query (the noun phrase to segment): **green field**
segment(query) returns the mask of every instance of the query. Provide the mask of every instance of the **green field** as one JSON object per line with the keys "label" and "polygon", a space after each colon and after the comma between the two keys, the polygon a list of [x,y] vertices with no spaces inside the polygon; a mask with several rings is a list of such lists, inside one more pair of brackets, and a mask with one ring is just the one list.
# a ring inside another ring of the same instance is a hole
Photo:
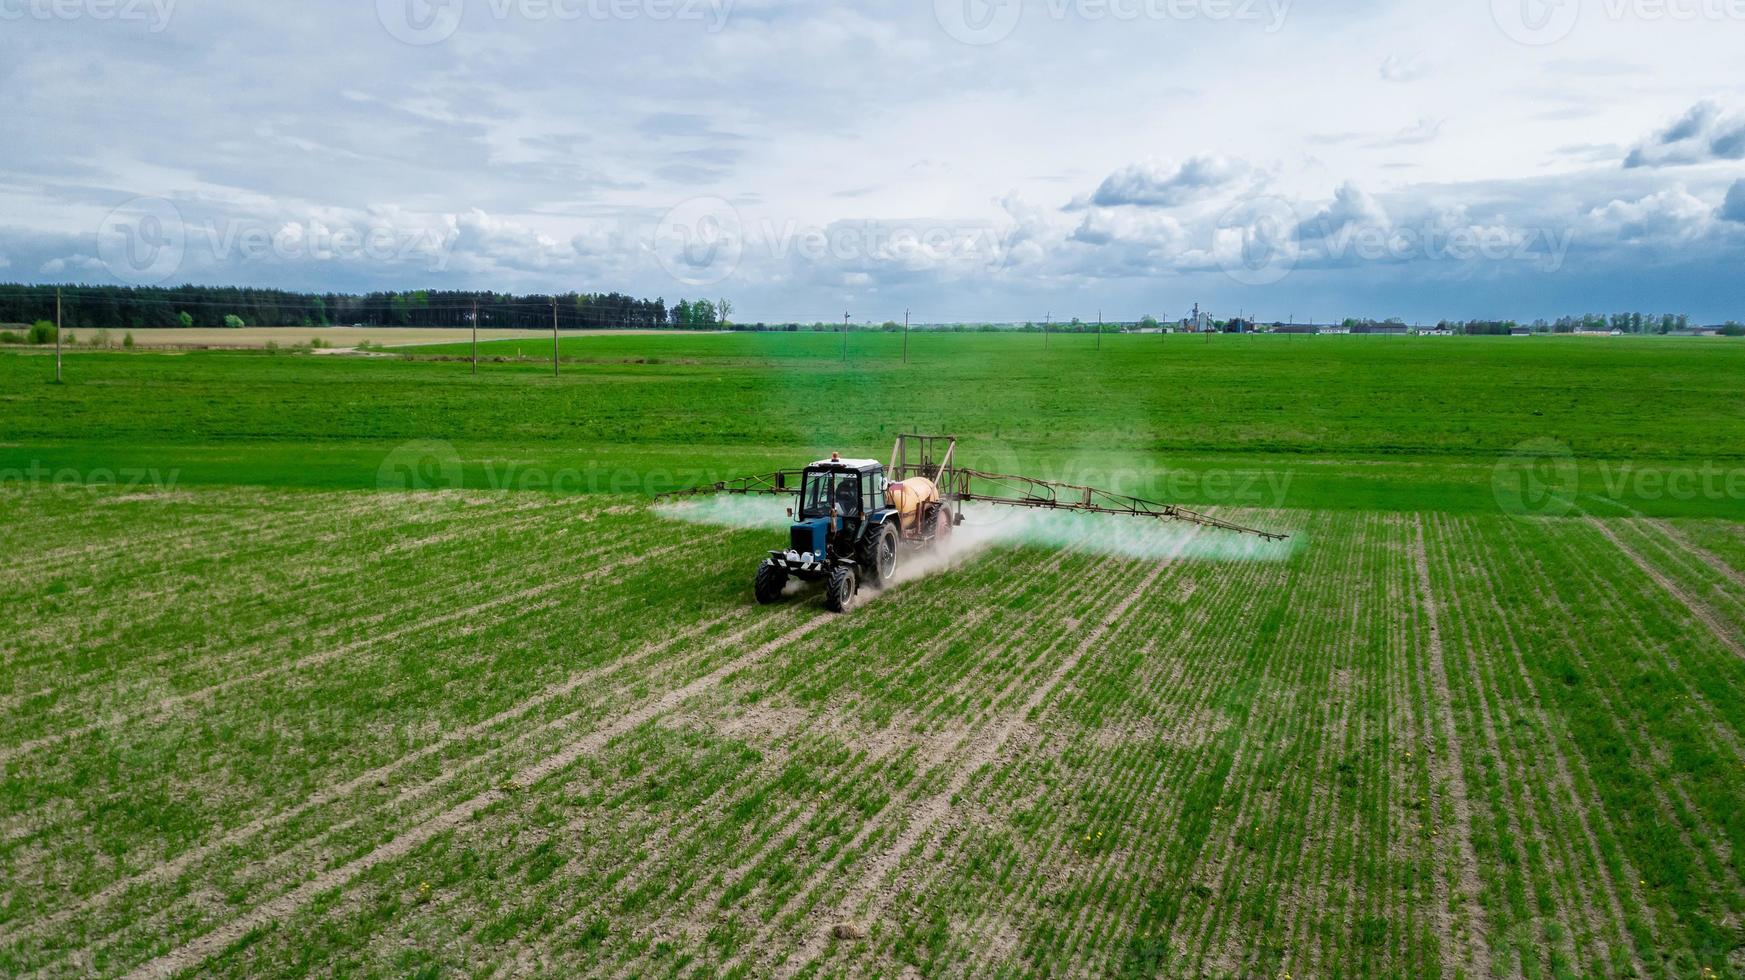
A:
{"label": "green field", "polygon": [[[1745,345],[1659,340],[1104,337],[914,335],[906,366],[898,335],[855,335],[846,365],[833,335],[595,337],[567,340],[561,379],[510,341],[479,369],[423,347],[405,360],[232,353],[68,355],[63,386],[42,354],[0,353],[0,588],[6,596],[0,711],[0,973],[8,975],[874,975],[1348,977],[1745,977]],[[749,600],[750,569],[781,531],[649,505],[654,490],[843,453],[885,456],[897,431],[952,431],[983,468],[1115,483],[1294,535],[1290,547],[1241,554],[1192,535],[1145,559],[1141,533],[1005,538],[835,617],[809,595],[766,609]]]}
{"label": "green field", "polygon": [[[587,337],[566,339],[564,376],[552,379],[548,347],[512,341],[481,345],[492,356],[531,358],[481,365],[430,359],[432,347],[411,348],[416,359],[388,360],[209,352],[172,356],[83,353],[67,358],[71,385],[53,388],[47,355],[0,355],[0,470],[82,478],[94,470],[176,470],[180,484],[376,488],[389,453],[408,442],[443,441],[461,468],[445,485],[644,493],[798,463],[837,450],[884,457],[898,431],[950,431],[979,468],[1097,481],[1189,503],[1348,509],[1494,511],[1493,473],[1498,461],[1529,440],[1553,440],[1579,465],[1583,507],[1611,515],[1731,516],[1745,492],[1745,476],[1726,494],[1725,476],[1745,465],[1745,343],[1655,339],[1107,336],[1100,352],[1090,335],[997,335],[916,333],[905,366],[900,334],[852,334],[845,364],[840,336],[819,334]],[[1720,493],[1655,486],[1656,474],[1688,474],[1700,484],[1704,467],[1720,470]]]}

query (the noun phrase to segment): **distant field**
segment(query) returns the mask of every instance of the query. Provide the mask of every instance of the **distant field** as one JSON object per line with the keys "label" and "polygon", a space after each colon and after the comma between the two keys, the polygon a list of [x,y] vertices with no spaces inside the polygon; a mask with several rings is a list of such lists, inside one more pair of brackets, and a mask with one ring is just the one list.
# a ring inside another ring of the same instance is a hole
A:
{"label": "distant field", "polygon": [[[904,365],[899,334],[850,334],[846,363],[839,334],[566,337],[563,375],[552,379],[544,341],[495,341],[490,353],[529,359],[481,366],[444,360],[323,358],[211,352],[173,356],[86,353],[71,361],[68,386],[48,387],[50,362],[39,354],[0,353],[0,471],[38,466],[80,474],[114,467],[176,469],[182,482],[373,488],[407,445],[442,442],[441,485],[644,492],[796,464],[838,450],[883,457],[898,430],[951,431],[962,438],[965,459],[986,468],[1109,484],[1184,504],[1494,512],[1496,466],[1522,448],[1569,454],[1587,507],[1602,515],[1733,516],[1741,504],[1724,486],[1729,473],[1745,485],[1745,344],[1646,339],[1266,337],[1108,336],[1098,352],[1094,337],[1025,335],[915,334]],[[414,348],[415,355],[465,352],[464,347]],[[1678,484],[1685,477],[1711,480],[1708,488]]]}
{"label": "distant field", "polygon": [[[451,343],[470,339],[470,330],[424,328],[278,327],[245,327],[233,330],[212,328],[144,329],[131,331],[136,347],[197,347],[262,349],[270,342],[287,347],[317,339],[330,347],[354,347],[364,342],[382,346]],[[540,331],[500,330],[480,330],[480,339],[503,340],[534,338],[541,336]],[[70,331],[79,340],[89,342],[96,330]],[[111,342],[117,345],[128,331],[110,329]],[[549,332],[543,334],[549,343]]]}

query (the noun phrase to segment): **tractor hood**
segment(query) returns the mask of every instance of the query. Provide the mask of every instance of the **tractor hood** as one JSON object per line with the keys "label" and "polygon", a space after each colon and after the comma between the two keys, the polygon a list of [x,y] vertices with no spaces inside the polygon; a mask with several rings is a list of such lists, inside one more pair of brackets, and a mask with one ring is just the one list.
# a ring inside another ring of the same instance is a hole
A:
{"label": "tractor hood", "polygon": [[826,549],[826,540],[830,523],[829,517],[798,521],[792,525],[790,533],[790,549],[798,553],[824,556]]}

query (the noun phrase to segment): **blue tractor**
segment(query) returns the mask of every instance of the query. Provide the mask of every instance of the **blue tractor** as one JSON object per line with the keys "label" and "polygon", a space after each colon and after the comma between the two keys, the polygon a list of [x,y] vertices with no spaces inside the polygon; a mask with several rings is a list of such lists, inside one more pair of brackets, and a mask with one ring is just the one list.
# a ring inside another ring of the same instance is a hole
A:
{"label": "blue tractor", "polygon": [[894,581],[902,554],[917,548],[931,548],[949,534],[953,516],[932,482],[923,476],[895,483],[886,479],[885,466],[873,459],[844,459],[837,454],[808,466],[800,473],[797,508],[789,508],[792,519],[787,549],[772,550],[756,571],[753,594],[759,603],[770,604],[781,598],[791,578],[825,583],[825,604],[830,611],[843,612],[851,606],[862,584],[879,587]]}

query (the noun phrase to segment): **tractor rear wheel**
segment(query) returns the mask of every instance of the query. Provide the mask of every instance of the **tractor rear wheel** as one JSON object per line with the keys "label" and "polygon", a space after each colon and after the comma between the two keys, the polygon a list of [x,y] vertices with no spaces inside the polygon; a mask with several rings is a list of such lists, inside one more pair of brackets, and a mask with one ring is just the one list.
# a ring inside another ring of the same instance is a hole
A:
{"label": "tractor rear wheel", "polygon": [[858,587],[858,579],[853,569],[845,565],[837,565],[830,571],[825,600],[826,610],[837,613],[846,612],[854,600]]}
{"label": "tractor rear wheel", "polygon": [[893,582],[896,573],[899,543],[896,529],[887,523],[878,532],[868,548],[863,564],[867,567],[869,582],[875,586],[883,586]]}
{"label": "tractor rear wheel", "polygon": [[952,517],[947,507],[942,504],[936,508],[933,515],[932,534],[932,547],[936,550],[943,550],[949,546],[953,526]]}
{"label": "tractor rear wheel", "polygon": [[757,602],[763,606],[773,603],[780,598],[788,580],[787,569],[770,561],[765,561],[758,566],[754,581],[754,592]]}

